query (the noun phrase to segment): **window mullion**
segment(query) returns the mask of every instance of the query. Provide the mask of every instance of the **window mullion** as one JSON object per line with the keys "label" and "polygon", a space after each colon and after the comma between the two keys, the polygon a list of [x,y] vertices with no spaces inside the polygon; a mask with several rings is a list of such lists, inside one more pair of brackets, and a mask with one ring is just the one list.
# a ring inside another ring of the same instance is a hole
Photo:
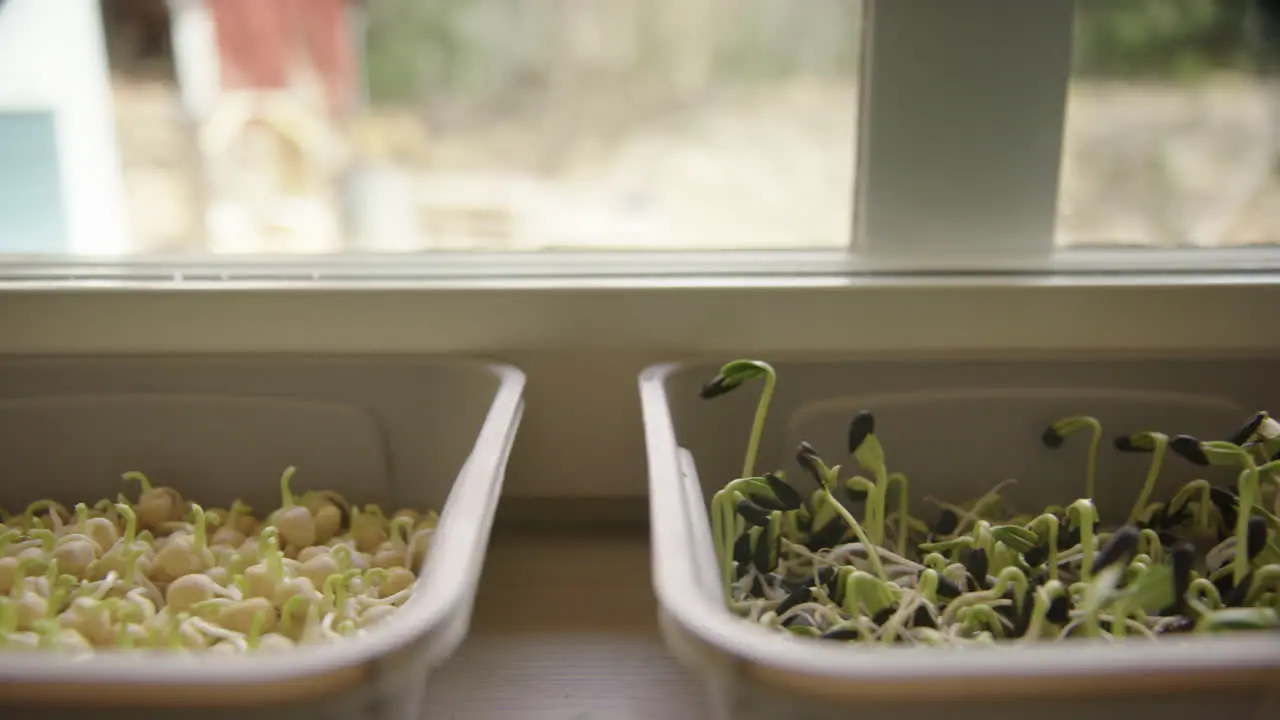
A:
{"label": "window mullion", "polygon": [[1044,266],[1052,256],[1066,95],[1070,66],[1074,0],[867,0],[869,16],[859,117],[858,181],[855,202],[854,244],[870,267],[911,269],[1012,269]]}

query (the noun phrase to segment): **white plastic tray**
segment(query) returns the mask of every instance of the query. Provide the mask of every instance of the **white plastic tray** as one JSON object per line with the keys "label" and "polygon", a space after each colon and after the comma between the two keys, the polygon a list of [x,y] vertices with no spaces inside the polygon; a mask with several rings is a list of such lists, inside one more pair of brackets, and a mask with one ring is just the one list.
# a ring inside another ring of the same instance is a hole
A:
{"label": "white plastic tray", "polygon": [[[1139,714],[1171,720],[1207,717],[1272,718],[1280,711],[1280,638],[1273,634],[1106,645],[1105,641],[969,650],[858,647],[790,636],[747,623],[725,609],[717,580],[706,504],[713,493],[738,474],[761,383],[709,401],[698,398],[699,385],[715,374],[719,364],[665,365],[650,367],[640,377],[650,481],[654,584],[665,638],[674,655],[705,679],[718,718],[802,718],[863,717],[981,719],[1037,717],[1129,720]],[[1007,477],[1020,479],[1005,495],[1029,506],[1071,501],[1083,493],[1086,442],[1075,438],[1055,452],[1039,444],[1040,431],[1056,418],[1077,413],[1097,416],[1109,435],[1150,429],[1218,438],[1230,432],[1254,410],[1280,407],[1280,380],[1273,360],[1166,360],[1075,363],[1017,361],[777,363],[778,382],[756,469],[786,469],[791,477],[804,477],[792,458],[799,441],[808,439],[831,465],[843,461],[847,423],[857,409],[873,410],[890,467],[908,474],[913,506],[925,495],[970,500]],[[1144,474],[1144,458],[1100,452],[1098,505],[1104,521],[1128,509]],[[1160,492],[1191,477],[1191,467],[1172,458],[1165,465]]]}
{"label": "white plastic tray", "polygon": [[29,718],[257,718],[277,720],[408,720],[430,715],[428,677],[464,640],[510,450],[523,409],[524,374],[512,367],[474,362],[387,358],[263,357],[117,358],[17,358],[0,360],[0,503],[11,509],[46,496],[68,503],[138,491],[121,483],[120,473],[135,469],[203,504],[225,506],[238,496],[256,508],[277,506],[279,473],[290,464],[298,467],[294,488],[332,488],[353,502],[442,510],[415,596],[397,613],[363,638],[286,653],[182,660],[170,654],[102,653],[76,665],[42,653],[0,653],[0,717]]}

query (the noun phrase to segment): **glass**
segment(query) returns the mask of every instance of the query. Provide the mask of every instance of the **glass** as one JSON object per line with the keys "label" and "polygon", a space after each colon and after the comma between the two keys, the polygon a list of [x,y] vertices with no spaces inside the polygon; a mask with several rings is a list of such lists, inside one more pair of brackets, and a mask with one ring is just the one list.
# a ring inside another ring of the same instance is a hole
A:
{"label": "glass", "polygon": [[1078,0],[1074,44],[1074,67],[1069,94],[1057,237],[1059,246],[1225,247],[1280,244],[1280,3],[1275,0]]}
{"label": "glass", "polygon": [[[127,242],[121,249],[68,240],[55,250],[156,255],[367,252],[812,248],[848,246],[852,218],[856,87],[861,15],[860,0],[130,0],[102,0],[100,20],[105,61],[88,51],[76,54],[81,74],[110,76],[110,99]],[[7,0],[28,14],[9,19],[29,25],[41,0]],[[0,233],[0,252],[25,252],[30,246]],[[0,122],[5,99],[0,71]],[[113,192],[99,187],[99,205]]]}

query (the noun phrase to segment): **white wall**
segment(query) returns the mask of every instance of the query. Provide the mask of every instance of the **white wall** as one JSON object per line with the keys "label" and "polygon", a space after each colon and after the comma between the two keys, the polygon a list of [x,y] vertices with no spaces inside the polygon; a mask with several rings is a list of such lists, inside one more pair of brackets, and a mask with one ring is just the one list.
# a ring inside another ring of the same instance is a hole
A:
{"label": "white wall", "polygon": [[113,254],[129,251],[127,222],[102,21],[97,0],[7,0],[0,12],[0,106],[54,110],[68,230],[66,250],[76,253]]}

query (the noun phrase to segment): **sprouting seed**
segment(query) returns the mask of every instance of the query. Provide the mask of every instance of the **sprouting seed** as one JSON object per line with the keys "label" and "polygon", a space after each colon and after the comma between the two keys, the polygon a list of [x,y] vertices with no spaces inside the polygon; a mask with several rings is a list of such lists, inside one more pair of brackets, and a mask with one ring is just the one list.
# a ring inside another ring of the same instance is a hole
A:
{"label": "sprouting seed", "polygon": [[1150,448],[1144,448],[1135,443],[1131,436],[1126,435],[1116,437],[1114,441],[1114,447],[1119,451],[1133,453],[1150,452]]}
{"label": "sprouting seed", "polygon": [[817,580],[829,597],[839,604],[843,601],[842,588],[839,571],[833,567],[825,567],[817,573]]}
{"label": "sprouting seed", "polygon": [[1094,570],[1098,571],[1118,563],[1128,563],[1136,553],[1139,539],[1139,531],[1131,526],[1125,526],[1112,533],[1099,552],[1094,562]]}
{"label": "sprouting seed", "polygon": [[1045,617],[1051,622],[1058,625],[1065,625],[1069,620],[1070,602],[1066,596],[1057,596],[1050,604]]}
{"label": "sprouting seed", "polygon": [[963,594],[963,590],[957,585],[949,579],[943,576],[939,576],[937,591],[938,595],[944,599],[953,600],[959,597]]}
{"label": "sprouting seed", "polygon": [[1251,561],[1255,560],[1264,549],[1267,541],[1267,526],[1266,522],[1262,517],[1254,516],[1249,519],[1247,525],[1247,539],[1246,550],[1248,559]]}
{"label": "sprouting seed", "polygon": [[751,525],[764,527],[769,524],[772,512],[764,508],[752,501],[744,498],[738,501],[735,507],[738,514]]}
{"label": "sprouting seed", "polygon": [[948,508],[944,508],[934,525],[933,532],[939,536],[944,536],[952,534],[957,529],[959,522],[959,516],[952,510]]}
{"label": "sprouting seed", "polygon": [[1225,528],[1230,529],[1235,527],[1238,515],[1238,497],[1235,492],[1234,488],[1226,488],[1214,486],[1210,488],[1210,499],[1221,514]]}
{"label": "sprouting seed", "polygon": [[1225,598],[1231,594],[1236,587],[1231,574],[1226,573],[1211,582],[1216,590],[1219,597],[1225,602]]}
{"label": "sprouting seed", "polygon": [[803,586],[794,590],[785,598],[780,602],[775,611],[780,616],[784,614],[792,608],[796,606],[810,601],[812,597],[812,589],[808,586]]}
{"label": "sprouting seed", "polygon": [[1250,588],[1253,582],[1253,573],[1249,572],[1244,577],[1241,582],[1234,584],[1225,594],[1224,592],[1221,596],[1224,607],[1243,607]]}
{"label": "sprouting seed", "polygon": [[1048,558],[1049,549],[1048,544],[1042,543],[1023,554],[1024,559],[1027,564],[1032,567],[1038,567],[1044,564]]}
{"label": "sprouting seed", "polygon": [[989,559],[985,550],[981,548],[966,548],[961,554],[961,562],[977,584],[981,587],[985,587],[987,581],[989,566]]}
{"label": "sprouting seed", "polygon": [[848,528],[841,518],[835,517],[811,536],[808,545],[811,550],[817,551],[834,547],[848,534]]}
{"label": "sprouting seed", "polygon": [[1179,614],[1185,613],[1186,605],[1186,596],[1191,584],[1195,553],[1194,546],[1186,542],[1180,542],[1171,549],[1170,554],[1173,569],[1174,611]]}
{"label": "sprouting seed", "polygon": [[877,625],[883,625],[897,612],[898,608],[895,606],[891,605],[878,610],[872,617],[872,622]]}
{"label": "sprouting seed", "polygon": [[1210,464],[1209,459],[1201,445],[1200,441],[1191,435],[1176,435],[1169,442],[1169,446],[1177,455],[1198,466],[1204,467]]}
{"label": "sprouting seed", "polygon": [[850,424],[847,437],[847,446],[849,454],[855,454],[869,436],[875,432],[875,417],[870,411],[859,411],[854,417]]}
{"label": "sprouting seed", "polygon": [[[355,549],[356,540],[339,521],[324,543],[301,545],[280,540],[308,540],[286,521],[284,510],[310,514],[309,494],[296,504],[289,491],[286,471],[282,506],[267,524],[245,514],[250,510],[238,501],[229,508],[207,508],[183,499],[174,488],[153,488],[142,473],[125,473],[125,477],[144,486],[136,503],[121,495],[118,502],[77,503],[74,519],[45,500],[20,517],[5,516],[0,539],[0,582],[5,586],[0,602],[0,644],[23,646],[29,633],[37,649],[70,650],[81,653],[107,648],[180,649],[235,653],[283,649],[360,634],[369,623],[391,616],[412,593],[417,577],[413,570],[399,566],[369,570],[370,556]],[[322,578],[323,593],[304,573],[306,558],[338,557],[334,571]],[[324,493],[326,507],[347,504],[337,493]],[[35,507],[51,507],[47,521],[35,514]],[[387,523],[380,510],[370,504],[368,513]],[[315,611],[324,604],[325,615],[298,614],[297,610]]]}
{"label": "sprouting seed", "polygon": [[756,540],[752,561],[755,568],[761,573],[770,573],[777,567],[779,552],[779,537],[773,530],[777,523],[763,529]]}
{"label": "sprouting seed", "polygon": [[777,509],[790,511],[800,508],[803,504],[804,500],[803,496],[790,485],[773,473],[766,473],[763,477],[780,505]]}
{"label": "sprouting seed", "polygon": [[861,633],[856,628],[850,627],[845,627],[834,629],[823,634],[820,637],[825,640],[855,640],[861,637]]}
{"label": "sprouting seed", "polygon": [[1242,445],[1249,440],[1268,417],[1267,412],[1257,412],[1252,416],[1229,438],[1228,442],[1237,445]]}
{"label": "sprouting seed", "polygon": [[936,628],[937,624],[936,619],[927,606],[923,605],[918,605],[913,614],[911,623],[913,627]]}
{"label": "sprouting seed", "polygon": [[733,553],[733,561],[741,565],[745,565],[751,562],[752,556],[751,535],[747,534],[743,534],[738,537],[734,544]]}
{"label": "sprouting seed", "polygon": [[1051,425],[1042,432],[1041,439],[1042,444],[1049,448],[1054,449],[1060,448],[1065,443],[1065,437],[1053,426]]}

